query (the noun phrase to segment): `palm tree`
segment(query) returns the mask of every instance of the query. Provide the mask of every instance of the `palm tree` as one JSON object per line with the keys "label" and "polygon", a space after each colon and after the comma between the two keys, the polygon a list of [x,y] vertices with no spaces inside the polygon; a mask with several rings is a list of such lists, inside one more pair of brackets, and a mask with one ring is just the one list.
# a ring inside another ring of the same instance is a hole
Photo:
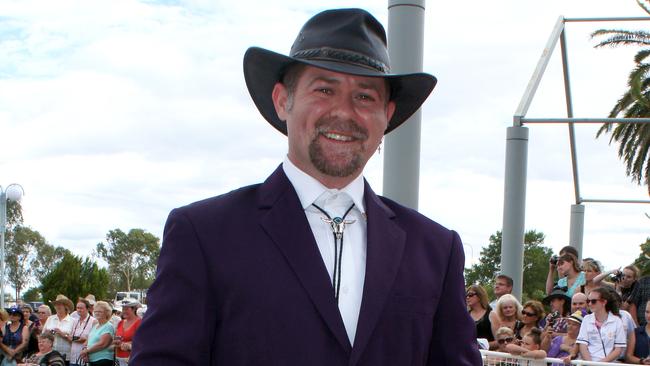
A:
{"label": "palm tree", "polygon": [[[618,156],[626,163],[626,174],[631,177],[633,182],[646,185],[650,196],[650,124],[636,123],[632,124],[612,123],[606,123],[597,131],[597,137],[604,133],[611,133],[610,144],[614,141],[619,143]],[[610,112],[609,117],[614,118],[622,114],[626,118],[635,118],[650,117],[650,63],[646,62],[650,55],[650,48],[643,48],[635,56],[634,60],[636,65],[628,77],[628,89]],[[643,47],[650,47],[650,33],[645,31],[611,30],[601,29],[592,33],[592,37],[608,36],[594,47],[614,47],[622,45],[635,45]],[[638,4],[646,13],[650,14],[650,0],[637,0]]]}

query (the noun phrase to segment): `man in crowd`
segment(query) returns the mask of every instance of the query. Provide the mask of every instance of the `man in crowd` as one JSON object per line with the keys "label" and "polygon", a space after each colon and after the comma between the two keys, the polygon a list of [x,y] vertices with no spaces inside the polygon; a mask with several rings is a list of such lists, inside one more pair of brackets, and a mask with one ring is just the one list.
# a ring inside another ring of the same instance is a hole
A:
{"label": "man in crowd", "polygon": [[587,296],[583,293],[579,292],[577,292],[572,296],[571,303],[571,314],[575,313],[577,311],[581,311],[583,317],[584,316],[588,313],[587,299]]}
{"label": "man in crowd", "polygon": [[495,277],[494,292],[496,298],[489,304],[492,309],[496,309],[496,304],[499,298],[504,295],[512,293],[513,285],[513,279],[505,274],[500,274]]}
{"label": "man in crowd", "polygon": [[646,325],[645,312],[646,304],[650,298],[650,276],[645,276],[636,281],[634,288],[627,300],[629,306],[628,310],[637,324],[642,327]]}
{"label": "man in crowd", "polygon": [[[384,28],[371,14],[359,9],[343,9],[321,12],[305,23],[288,56],[258,48],[250,48],[244,57],[244,75],[250,93],[258,109],[270,124],[288,137],[288,155],[266,182],[174,210],[167,221],[155,282],[148,291],[149,308],[133,343],[132,363],[139,366],[156,365],[374,365],[482,365],[472,321],[465,308],[462,245],[458,235],[410,209],[375,194],[362,176],[363,168],[378,147],[384,135],[399,126],[420,107],[435,85],[435,77],[422,73],[403,75],[390,74]],[[179,324],[179,310],[184,313]]]}

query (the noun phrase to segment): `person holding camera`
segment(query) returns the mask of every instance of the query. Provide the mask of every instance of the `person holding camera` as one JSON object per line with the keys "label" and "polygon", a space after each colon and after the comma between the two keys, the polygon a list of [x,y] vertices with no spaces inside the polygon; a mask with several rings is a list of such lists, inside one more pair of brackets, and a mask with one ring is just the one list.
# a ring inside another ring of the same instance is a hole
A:
{"label": "person holding camera", "polygon": [[640,276],[640,269],[634,265],[629,265],[621,269],[619,268],[604,272],[597,276],[593,280],[595,284],[600,284],[609,278],[616,291],[621,297],[621,309],[625,310],[629,310],[629,308],[631,295],[635,287]]}
{"label": "person holding camera", "polygon": [[137,315],[137,309],[141,306],[140,302],[134,299],[126,300],[122,305],[122,319],[117,326],[115,339],[113,343],[116,350],[116,359],[119,363],[120,366],[127,366],[131,354],[132,344],[132,340],[142,320]]}
{"label": "person holding camera", "polygon": [[52,302],[55,308],[56,313],[48,318],[43,328],[43,332],[49,332],[53,334],[55,338],[53,346],[53,349],[65,356],[66,361],[70,361],[71,342],[67,338],[72,329],[73,322],[73,318],[69,315],[74,305],[71,300],[64,295],[60,294],[56,296],[56,300]]}
{"label": "person holding camera", "polygon": [[[560,257],[566,254],[571,254],[575,257],[578,268],[580,268],[580,264],[578,258],[580,257],[578,253],[576,248],[571,246],[565,246],[560,250],[558,255],[554,255],[549,258],[549,268],[547,276],[546,285],[546,293],[549,294],[553,289],[557,285],[555,279],[555,274],[557,269],[557,265]],[[560,273],[559,277],[562,278],[563,277]]]}
{"label": "person holding camera", "polygon": [[[580,264],[578,259],[573,253],[566,253],[559,256],[551,257],[550,262],[549,260],[550,265],[555,267],[560,277],[555,287],[561,288],[565,288],[565,294],[570,298],[575,292],[582,292],[582,286],[584,286],[586,282],[585,273],[580,270]],[[547,294],[549,294],[553,291],[553,287],[548,288],[548,280],[547,283]]]}
{"label": "person holding camera", "polygon": [[81,352],[91,330],[98,320],[91,316],[90,313],[91,304],[87,299],[79,297],[76,308],[78,316],[79,317],[74,320],[71,333],[68,335],[68,339],[71,343],[70,366],[78,366],[77,360],[78,360]]}

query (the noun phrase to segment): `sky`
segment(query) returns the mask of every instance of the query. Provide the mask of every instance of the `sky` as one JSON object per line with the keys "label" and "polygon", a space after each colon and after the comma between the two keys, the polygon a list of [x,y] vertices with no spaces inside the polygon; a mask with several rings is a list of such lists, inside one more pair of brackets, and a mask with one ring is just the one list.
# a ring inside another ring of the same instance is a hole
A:
{"label": "sky", "polygon": [[[25,224],[40,232],[50,244],[63,246],[80,255],[89,255],[110,229],[142,228],[160,237],[170,209],[264,180],[281,162],[287,151],[286,138],[268,125],[258,113],[247,92],[242,71],[243,53],[252,45],[286,54],[304,21],[326,8],[357,7],[369,10],[386,26],[388,17],[387,1],[358,0],[318,2],[253,0],[242,2],[207,1],[65,0],[53,2],[26,0],[0,0],[0,186],[19,182],[26,192],[23,202]],[[490,235],[502,228],[506,131],[559,15],[569,18],[646,16],[634,0],[508,0],[496,1],[426,1],[424,70],[438,77],[438,85],[423,107],[419,211],[460,234],[465,244],[466,265],[475,264]],[[530,125],[526,217],[526,228],[545,232],[547,245],[556,251],[568,244],[570,209],[575,200],[566,125]],[[594,49],[589,34],[599,28],[648,29],[649,22],[569,23],[566,28],[575,117],[605,117],[626,87],[627,75],[632,68],[636,48]],[[640,254],[639,246],[650,235],[649,204],[586,204],[583,256],[599,259],[607,269],[627,265]],[[582,195],[587,198],[648,200],[647,189],[631,182],[608,137],[595,139],[597,125],[576,125],[578,161]],[[558,45],[526,117],[566,117]],[[369,161],[364,174],[376,192],[382,192],[383,154],[377,154]]]}

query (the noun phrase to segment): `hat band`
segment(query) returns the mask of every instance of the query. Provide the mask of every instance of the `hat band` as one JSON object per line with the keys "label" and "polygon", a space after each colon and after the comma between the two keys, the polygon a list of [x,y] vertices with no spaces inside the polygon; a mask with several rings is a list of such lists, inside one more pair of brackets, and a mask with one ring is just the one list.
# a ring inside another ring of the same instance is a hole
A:
{"label": "hat band", "polygon": [[292,57],[300,59],[311,60],[319,60],[349,63],[368,68],[385,74],[389,73],[390,69],[385,63],[361,54],[345,50],[329,48],[309,49],[298,51],[291,55]]}

